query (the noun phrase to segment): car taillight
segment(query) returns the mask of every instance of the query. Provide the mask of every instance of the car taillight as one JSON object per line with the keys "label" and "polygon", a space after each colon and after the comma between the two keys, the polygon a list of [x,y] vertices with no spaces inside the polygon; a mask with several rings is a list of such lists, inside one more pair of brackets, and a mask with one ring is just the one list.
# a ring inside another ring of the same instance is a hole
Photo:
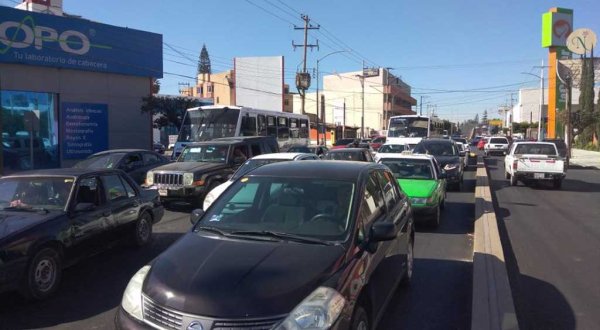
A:
{"label": "car taillight", "polygon": [[516,170],[518,165],[518,161],[516,160],[514,161],[513,162],[513,169],[515,169]]}

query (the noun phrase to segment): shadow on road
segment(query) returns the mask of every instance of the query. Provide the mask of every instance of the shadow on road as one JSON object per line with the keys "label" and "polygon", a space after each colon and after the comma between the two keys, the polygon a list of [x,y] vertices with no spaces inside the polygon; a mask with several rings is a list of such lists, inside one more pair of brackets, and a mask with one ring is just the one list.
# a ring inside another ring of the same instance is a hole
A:
{"label": "shadow on road", "polygon": [[378,329],[469,329],[471,317],[472,273],[472,262],[415,258],[413,280],[410,287],[400,287],[390,302]]}
{"label": "shadow on road", "polygon": [[[576,328],[576,319],[572,308],[562,293],[552,284],[521,273],[513,249],[506,226],[505,221],[511,214],[509,209],[501,207],[498,203],[496,195],[497,190],[505,188],[508,184],[507,180],[491,180],[490,185],[493,206],[498,224],[498,228],[510,284],[520,329],[564,329],[568,330]],[[512,203],[517,205],[530,206],[537,206],[527,203]],[[491,175],[488,167],[488,178]]]}
{"label": "shadow on road", "polygon": [[60,288],[55,296],[47,300],[39,302],[25,300],[16,293],[7,293],[0,295],[0,329],[9,329],[47,328],[63,323],[67,323],[86,319],[113,309],[119,305],[124,291],[130,279],[137,270],[155,258],[176,240],[182,234],[170,233],[155,233],[154,239],[150,246],[138,249],[125,246],[120,246],[83,261],[64,271]]}

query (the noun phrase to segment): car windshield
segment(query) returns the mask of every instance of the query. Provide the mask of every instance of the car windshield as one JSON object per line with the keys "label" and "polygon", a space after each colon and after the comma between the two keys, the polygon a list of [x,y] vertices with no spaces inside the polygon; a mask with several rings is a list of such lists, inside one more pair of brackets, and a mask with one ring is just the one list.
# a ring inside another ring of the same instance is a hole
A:
{"label": "car windshield", "polygon": [[380,160],[380,162],[388,167],[392,172],[396,178],[405,179],[432,179],[434,178],[432,166],[430,160],[424,159],[395,159],[391,158],[387,159],[385,158]]}
{"label": "car windshield", "polygon": [[388,145],[384,145],[379,148],[378,153],[400,153],[403,151],[407,150],[407,146],[405,145],[393,144],[395,145],[390,144]]}
{"label": "car windshield", "polygon": [[327,153],[324,158],[324,159],[329,160],[336,160],[357,161],[366,161],[365,157],[363,153],[358,151],[351,151],[353,152],[347,151],[334,151]]}
{"label": "car windshield", "polygon": [[28,177],[7,177],[0,179],[0,208],[7,210],[65,210],[75,179],[72,177]]}
{"label": "car windshield", "polygon": [[528,154],[549,155],[553,155],[553,156],[557,155],[554,145],[548,144],[520,144],[516,146],[514,154]]}
{"label": "car windshield", "polygon": [[294,146],[290,148],[289,147],[288,152],[306,153],[313,153],[309,147],[305,146]]}
{"label": "car windshield", "polygon": [[196,228],[209,227],[218,229],[226,233],[245,232],[274,232],[290,234],[330,241],[336,241],[343,240],[351,226],[350,217],[355,186],[353,182],[320,179],[280,177],[251,177],[246,176],[232,184],[220,198],[211,206],[198,224]]}
{"label": "car windshield", "polygon": [[347,139],[341,139],[336,141],[333,145],[334,146],[344,146],[354,142],[354,140],[353,138],[349,138]]}
{"label": "car windshield", "polygon": [[202,146],[186,147],[183,151],[181,155],[178,159],[178,162],[203,162],[226,163],[229,147],[228,145],[204,145]]}
{"label": "car windshield", "polygon": [[286,161],[290,161],[286,159],[252,159],[245,162],[234,174],[231,179],[233,181],[238,179],[254,169],[268,164]]}
{"label": "car windshield", "polygon": [[451,143],[421,143],[415,147],[414,151],[415,153],[428,154],[435,156],[456,156],[455,150]]}
{"label": "car windshield", "polygon": [[490,142],[488,143],[493,144],[508,144],[508,140],[504,138],[491,138]]}
{"label": "car windshield", "polygon": [[105,169],[103,168],[109,169],[116,168],[117,165],[125,155],[127,153],[108,153],[106,154],[96,155],[81,161],[75,164],[74,168],[99,169]]}

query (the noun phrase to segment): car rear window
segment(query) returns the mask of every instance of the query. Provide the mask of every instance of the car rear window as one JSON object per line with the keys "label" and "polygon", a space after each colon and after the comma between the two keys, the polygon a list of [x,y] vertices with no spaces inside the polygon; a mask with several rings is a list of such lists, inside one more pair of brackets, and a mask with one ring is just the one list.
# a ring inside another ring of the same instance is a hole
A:
{"label": "car rear window", "polygon": [[490,142],[492,144],[508,144],[508,140],[505,138],[492,138]]}

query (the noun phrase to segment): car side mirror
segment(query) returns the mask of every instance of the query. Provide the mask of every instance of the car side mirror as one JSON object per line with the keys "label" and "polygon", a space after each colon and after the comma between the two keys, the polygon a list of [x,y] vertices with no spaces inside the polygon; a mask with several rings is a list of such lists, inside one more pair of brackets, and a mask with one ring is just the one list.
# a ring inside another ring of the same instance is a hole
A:
{"label": "car side mirror", "polygon": [[81,212],[93,210],[95,208],[95,204],[91,203],[79,203],[75,205],[74,212]]}
{"label": "car side mirror", "polygon": [[370,241],[373,242],[388,241],[396,238],[397,234],[396,227],[393,223],[387,222],[379,222],[372,225],[371,230]]}
{"label": "car side mirror", "polygon": [[195,209],[191,212],[190,217],[190,221],[192,225],[194,225],[201,219],[204,214],[205,213],[203,209]]}

